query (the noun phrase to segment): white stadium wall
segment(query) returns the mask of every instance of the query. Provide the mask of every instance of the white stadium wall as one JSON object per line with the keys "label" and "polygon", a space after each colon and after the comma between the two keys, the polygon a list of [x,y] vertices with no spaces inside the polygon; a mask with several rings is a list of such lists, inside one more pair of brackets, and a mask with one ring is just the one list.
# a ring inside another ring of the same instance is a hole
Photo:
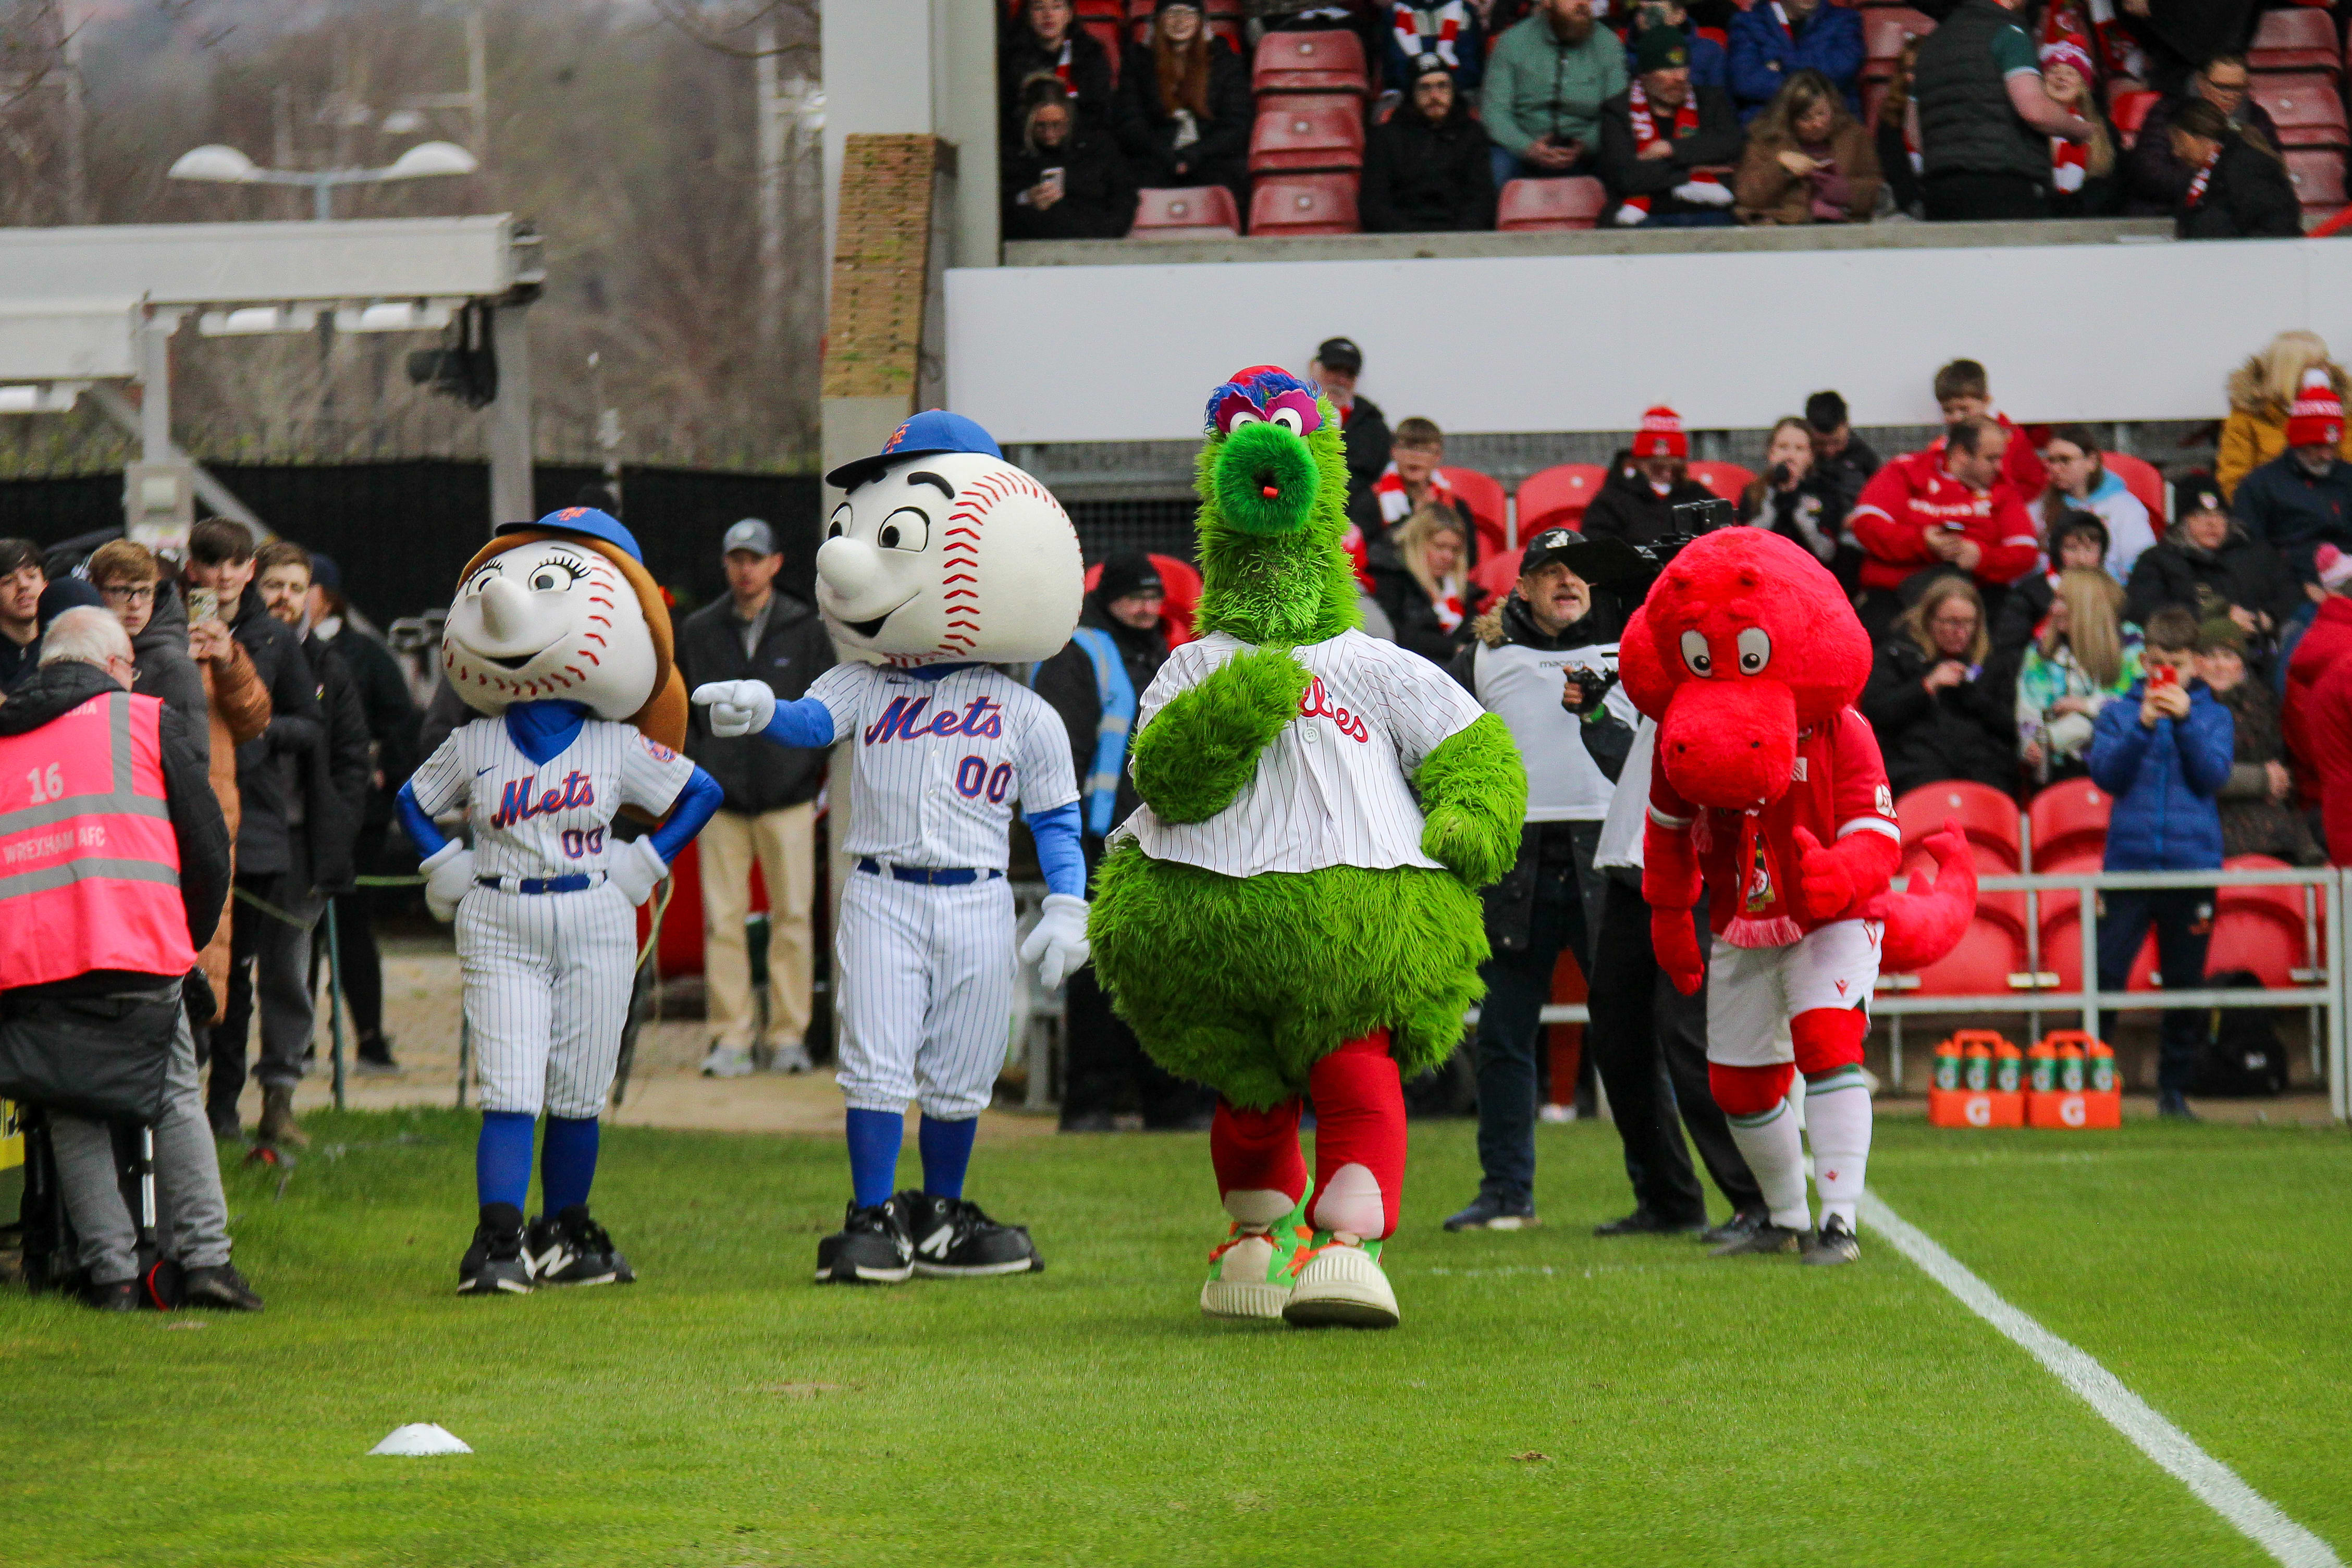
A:
{"label": "white stadium wall", "polygon": [[2204,419],[2225,413],[2222,378],[2277,330],[2305,326],[2352,350],[2352,243],[2322,240],[2034,246],[1162,265],[1011,267],[947,274],[949,402],[1009,444],[1181,439],[1199,434],[1206,392],[1240,367],[1268,361],[1298,370],[1323,337],[1350,335],[1368,357],[1363,386],[1394,418],[1420,413],[1464,434],[1625,430],[1651,402],[1672,402],[1695,428],[1763,428],[1821,387],[1842,390],[1859,425],[1922,424],[1937,417],[1927,383],[1935,366],[1960,355],[1987,361],[2000,407],[2024,421]]}

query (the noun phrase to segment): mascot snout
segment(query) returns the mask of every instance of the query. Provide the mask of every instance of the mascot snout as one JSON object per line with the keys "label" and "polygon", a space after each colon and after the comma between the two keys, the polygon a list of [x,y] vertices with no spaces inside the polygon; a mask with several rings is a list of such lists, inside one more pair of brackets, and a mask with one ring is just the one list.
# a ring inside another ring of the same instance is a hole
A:
{"label": "mascot snout", "polygon": [[1738,810],[1759,807],[1778,799],[1789,786],[1796,756],[1797,708],[1790,687],[1776,681],[1730,678],[1686,683],[1675,691],[1660,727],[1657,757],[1675,789],[1693,803]]}

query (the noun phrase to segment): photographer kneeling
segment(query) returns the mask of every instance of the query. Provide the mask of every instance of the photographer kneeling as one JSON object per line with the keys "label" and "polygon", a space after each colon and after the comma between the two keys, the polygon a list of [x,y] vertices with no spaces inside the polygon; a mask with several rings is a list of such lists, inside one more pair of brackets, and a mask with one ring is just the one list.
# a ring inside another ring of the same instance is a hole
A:
{"label": "photographer kneeling", "polygon": [[198,1085],[183,983],[217,924],[229,882],[228,836],[207,776],[207,738],[156,699],[131,694],[134,653],[123,627],[103,609],[66,611],[48,625],[37,672],[0,705],[0,927],[10,935],[0,947],[0,1090],[46,1108],[60,1191],[77,1235],[91,1306],[122,1312],[141,1304],[136,1228],[119,1186],[110,1121],[142,1121],[152,1125],[161,1256],[183,1270],[179,1293],[188,1303],[250,1311],[263,1304],[230,1264],[224,1192]]}

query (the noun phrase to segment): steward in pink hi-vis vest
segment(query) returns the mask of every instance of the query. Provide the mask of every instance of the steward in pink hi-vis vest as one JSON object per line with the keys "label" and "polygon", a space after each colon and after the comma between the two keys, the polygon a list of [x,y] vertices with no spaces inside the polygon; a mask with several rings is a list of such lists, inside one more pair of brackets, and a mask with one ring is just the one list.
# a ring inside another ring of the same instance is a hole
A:
{"label": "steward in pink hi-vis vest", "polygon": [[159,730],[162,704],[154,698],[119,692],[92,697],[35,731],[0,737],[0,989],[39,985],[101,969],[181,976],[196,963],[181,894],[179,849],[168,811]]}

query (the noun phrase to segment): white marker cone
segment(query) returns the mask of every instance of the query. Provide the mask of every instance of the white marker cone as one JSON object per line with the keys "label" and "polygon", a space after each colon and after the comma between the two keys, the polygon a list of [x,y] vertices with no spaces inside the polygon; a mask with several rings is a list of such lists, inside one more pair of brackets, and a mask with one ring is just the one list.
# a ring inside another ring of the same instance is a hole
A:
{"label": "white marker cone", "polygon": [[397,1427],[369,1452],[371,1456],[412,1457],[472,1453],[470,1447],[439,1426],[432,1423],[413,1423]]}

